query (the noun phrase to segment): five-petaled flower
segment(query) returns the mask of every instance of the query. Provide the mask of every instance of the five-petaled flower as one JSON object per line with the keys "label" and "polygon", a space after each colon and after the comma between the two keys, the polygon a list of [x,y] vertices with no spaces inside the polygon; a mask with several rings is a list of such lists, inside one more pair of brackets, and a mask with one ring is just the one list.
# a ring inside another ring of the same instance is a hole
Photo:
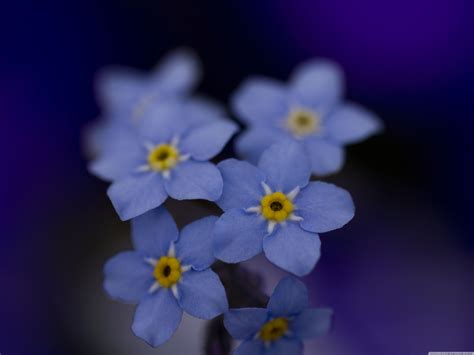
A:
{"label": "five-petaled flower", "polygon": [[135,250],[120,253],[107,262],[104,269],[105,277],[104,287],[110,296],[125,302],[138,303],[132,327],[134,333],[154,347],[161,345],[173,335],[180,323],[183,310],[193,316],[204,319],[211,319],[228,310],[228,304],[224,288],[218,276],[209,268],[214,261],[211,245],[212,230],[216,217],[207,217],[196,221],[185,227],[180,234],[171,216],[163,206],[134,219],[132,223],[132,238]]}
{"label": "five-petaled flower", "polygon": [[301,276],[310,273],[320,256],[320,240],[317,233],[327,232],[341,227],[351,220],[354,214],[354,205],[348,192],[331,184],[320,182],[308,182],[311,174],[309,164],[301,144],[291,141],[285,141],[272,146],[264,152],[257,167],[247,162],[230,159],[217,164],[225,181],[222,196],[216,202],[225,212],[216,223],[214,231],[214,251],[217,258],[226,262],[235,263],[246,260],[264,251],[267,258],[276,265],[296,275]]}
{"label": "five-petaled flower", "polygon": [[360,141],[381,130],[382,124],[373,114],[355,104],[342,102],[343,86],[343,76],[339,68],[332,62],[321,60],[315,60],[298,67],[290,79],[289,85],[285,85],[274,80],[260,77],[251,78],[244,82],[232,97],[232,107],[237,116],[248,125],[248,129],[236,140],[236,149],[241,157],[255,164],[265,149],[274,143],[289,137],[302,143],[314,174],[324,175],[336,172],[342,167],[345,158],[344,145]]}
{"label": "five-petaled flower", "polygon": [[168,196],[178,200],[195,199],[204,199],[213,201],[220,197],[222,190],[222,177],[216,166],[207,161],[220,152],[230,138],[237,130],[237,126],[230,121],[217,116],[204,116],[192,110],[180,100],[171,100],[165,103],[151,104],[144,113],[136,130],[130,129],[122,133],[119,140],[112,140],[105,151],[90,165],[90,170],[99,177],[114,181],[107,193],[122,221],[133,218],[161,205]]}
{"label": "five-petaled flower", "polygon": [[229,333],[236,339],[243,341],[233,353],[235,355],[295,355],[302,354],[303,348],[302,340],[318,337],[327,333],[331,325],[332,309],[310,309],[307,290],[303,283],[291,277],[286,277],[278,283],[265,309],[261,308],[251,308],[231,309],[224,315],[224,324]]}
{"label": "five-petaled flower", "polygon": [[[151,73],[142,73],[131,68],[119,67],[110,67],[100,71],[96,81],[96,95],[102,110],[102,118],[89,127],[86,133],[86,147],[91,155],[100,154],[111,138],[118,139],[117,134],[123,129],[131,129],[151,103],[162,102],[170,99],[186,97],[194,88],[201,77],[201,65],[193,51],[186,49],[177,49],[166,55]],[[209,104],[209,109],[215,109],[214,104]],[[202,105],[207,105],[206,101],[198,101]]]}

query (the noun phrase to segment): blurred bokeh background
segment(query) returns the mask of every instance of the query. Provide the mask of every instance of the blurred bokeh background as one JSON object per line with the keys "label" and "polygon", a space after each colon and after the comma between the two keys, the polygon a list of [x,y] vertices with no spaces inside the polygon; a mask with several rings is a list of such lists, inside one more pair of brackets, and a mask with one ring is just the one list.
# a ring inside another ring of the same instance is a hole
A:
{"label": "blurred bokeh background", "polygon": [[[108,300],[101,290],[102,266],[107,258],[130,245],[127,224],[119,222],[105,194],[106,185],[88,174],[81,150],[81,129],[100,114],[93,93],[93,78],[98,69],[108,64],[121,64],[147,70],[168,50],[184,45],[195,49],[203,62],[205,76],[199,90],[226,103],[233,90],[249,74],[263,74],[284,80],[297,63],[312,57],[325,57],[337,61],[346,70],[347,96],[376,112],[386,123],[385,133],[348,149],[348,163],[340,174],[327,179],[351,190],[357,206],[356,219],[342,230],[323,235],[323,257],[313,273],[305,279],[311,291],[313,305],[334,307],[336,315],[333,333],[306,346],[306,354],[414,354],[426,354],[430,351],[474,351],[474,193],[473,188],[474,2],[466,0],[341,1],[281,0],[126,0],[38,1],[3,2],[0,11],[0,150],[4,158],[0,168],[0,353],[4,355],[29,354],[67,355],[140,354],[199,354],[202,322],[188,319],[168,347],[153,351],[128,331],[134,308]],[[186,204],[185,209],[170,205],[182,225],[197,215],[217,211]],[[271,290],[279,273],[255,260],[248,265],[265,272],[267,290]]]}

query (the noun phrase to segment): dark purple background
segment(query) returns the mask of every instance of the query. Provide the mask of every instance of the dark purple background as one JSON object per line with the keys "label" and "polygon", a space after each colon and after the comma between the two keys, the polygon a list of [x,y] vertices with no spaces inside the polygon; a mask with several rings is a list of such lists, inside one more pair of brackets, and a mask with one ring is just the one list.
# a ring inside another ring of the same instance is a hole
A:
{"label": "dark purple background", "polygon": [[[92,344],[77,343],[74,332],[76,306],[67,298],[76,288],[75,277],[87,268],[87,258],[99,249],[111,255],[110,238],[99,231],[127,228],[117,220],[105,195],[106,185],[89,176],[81,154],[80,129],[98,114],[92,91],[93,73],[106,64],[122,64],[149,70],[160,56],[176,46],[187,45],[197,50],[204,64],[205,78],[200,89],[224,102],[242,79],[251,74],[263,74],[283,79],[298,62],[317,55],[338,61],[346,71],[348,97],[376,111],[388,126],[384,135],[348,149],[348,163],[342,173],[330,179],[351,190],[357,205],[357,217],[346,229],[323,236],[323,259],[308,280],[316,303],[334,307],[337,316],[334,331],[324,342],[332,341],[344,344],[351,354],[426,354],[430,350],[474,350],[472,321],[474,317],[473,166],[474,3],[466,0],[331,1],[273,0],[193,1],[189,0],[25,1],[2,3],[0,11],[0,146],[3,158],[0,177],[0,354],[101,354]],[[64,308],[70,309],[66,320]]]}

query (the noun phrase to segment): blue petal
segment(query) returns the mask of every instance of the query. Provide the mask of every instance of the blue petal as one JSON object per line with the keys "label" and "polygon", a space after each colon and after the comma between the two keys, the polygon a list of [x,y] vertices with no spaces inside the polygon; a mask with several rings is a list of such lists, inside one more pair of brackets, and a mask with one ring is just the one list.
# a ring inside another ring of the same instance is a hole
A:
{"label": "blue petal", "polygon": [[267,320],[268,316],[268,311],[263,308],[242,308],[238,309],[230,309],[224,316],[224,323],[225,327],[232,337],[236,339],[246,339],[254,336],[261,328]]}
{"label": "blue petal", "polygon": [[144,88],[145,80],[145,75],[133,69],[121,67],[110,67],[104,69],[98,73],[95,82],[96,91],[99,102],[108,110],[116,112],[130,107]]}
{"label": "blue petal", "polygon": [[227,299],[225,290],[218,276],[212,270],[208,269],[203,271],[197,271],[191,270],[184,273],[178,285],[179,299],[179,303],[186,312],[195,317],[203,319],[211,319],[227,311],[228,307]]}
{"label": "blue petal", "polygon": [[303,355],[303,345],[301,341],[293,339],[282,339],[273,343],[272,343],[268,349],[266,349],[265,355]]}
{"label": "blue petal", "polygon": [[306,339],[318,337],[322,336],[328,333],[330,329],[333,315],[333,311],[330,309],[306,309],[296,317],[291,323],[290,328],[292,332],[300,339]]}
{"label": "blue petal", "polygon": [[310,182],[307,187],[303,189],[295,199],[295,204],[298,206],[297,215],[303,217],[303,221],[300,222],[301,227],[308,231],[312,232],[321,233],[340,228],[350,221],[354,216],[354,204],[350,195],[347,191],[332,184],[321,182]]}
{"label": "blue petal", "polygon": [[200,162],[189,160],[178,164],[171,172],[171,176],[165,180],[165,186],[166,190],[171,197],[177,200],[181,200],[202,199],[212,201],[218,200],[222,193],[223,183],[221,174],[214,164],[207,162]]}
{"label": "blue petal", "polygon": [[199,60],[194,52],[188,49],[182,48],[173,51],[165,56],[159,64],[152,75],[152,80],[163,92],[174,94],[184,94],[191,90],[201,78],[201,69]]}
{"label": "blue petal", "polygon": [[237,90],[231,100],[232,107],[237,116],[242,120],[253,125],[261,125],[276,124],[280,120],[286,116],[289,110],[287,90],[283,84],[268,78],[254,77],[245,81]]}
{"label": "blue petal", "polygon": [[165,201],[168,196],[165,190],[161,174],[154,173],[145,173],[132,175],[126,178],[113,183],[109,188],[107,193],[113,204],[121,220],[127,220],[138,216],[150,210],[159,206]]}
{"label": "blue petal", "polygon": [[187,126],[185,121],[183,103],[181,100],[176,99],[164,102],[162,101],[151,102],[142,113],[138,122],[138,131],[145,141],[154,144],[169,143],[173,137],[178,137],[186,130]]}
{"label": "blue petal", "polygon": [[137,169],[144,161],[147,154],[143,147],[139,144],[139,140],[132,127],[126,124],[108,121],[110,122],[104,122],[99,126],[95,127],[98,131],[94,133],[96,142],[94,144],[98,157],[89,164],[89,171],[96,176],[107,181],[113,181],[124,177]]}
{"label": "blue petal", "polygon": [[230,263],[237,263],[249,259],[262,252],[262,241],[267,232],[266,228],[267,224],[264,220],[254,213],[248,213],[240,209],[233,209],[224,213],[215,224],[214,233],[214,252],[216,257],[221,260]]}
{"label": "blue petal", "polygon": [[312,173],[321,176],[338,172],[344,164],[345,156],[344,148],[338,144],[322,139],[317,138],[306,140],[304,143],[305,149],[310,162]]}
{"label": "blue petal", "polygon": [[154,282],[153,275],[153,271],[150,265],[146,263],[143,256],[138,252],[128,251],[117,254],[106,262],[104,269],[104,288],[110,296],[125,302],[136,303],[149,293],[147,292]]}
{"label": "blue petal", "polygon": [[135,335],[143,339],[151,346],[156,347],[164,343],[171,338],[180,324],[182,316],[182,310],[169,289],[160,289],[142,300],[136,310],[133,322],[132,329]]}
{"label": "blue petal", "polygon": [[288,140],[273,145],[264,152],[259,162],[258,166],[266,175],[266,182],[273,190],[280,191],[287,193],[294,189],[296,186],[302,187],[306,186],[311,175],[310,165],[302,145],[294,141]]}
{"label": "blue petal", "polygon": [[263,342],[259,340],[251,340],[249,341],[244,341],[234,350],[233,355],[264,355],[266,354],[264,348]]}
{"label": "blue petal", "polygon": [[254,206],[258,206],[263,195],[263,190],[262,183],[265,179],[264,174],[256,167],[246,162],[233,159],[229,159],[221,162],[217,165],[222,175],[224,183],[222,195],[216,202],[220,208],[226,211],[235,208],[246,208]]}
{"label": "blue petal", "polygon": [[336,141],[343,144],[357,143],[382,130],[383,126],[380,120],[375,115],[359,105],[353,104],[345,104],[334,111],[328,118],[325,127],[327,130],[330,137]]}
{"label": "blue petal", "polygon": [[274,316],[289,316],[298,314],[308,307],[309,303],[307,288],[301,281],[293,277],[284,277],[275,288],[268,303],[267,308]]}
{"label": "blue petal", "polygon": [[235,142],[235,148],[239,156],[253,164],[257,164],[259,159],[264,151],[272,145],[288,138],[282,131],[271,127],[254,126],[249,128],[243,133],[239,135]]}
{"label": "blue petal", "polygon": [[341,70],[335,63],[324,60],[314,60],[299,66],[291,77],[290,82],[291,90],[293,94],[298,100],[300,104],[307,105],[320,111],[326,112],[341,99],[344,88],[343,79],[343,74]]}
{"label": "blue petal", "polygon": [[142,215],[137,217],[132,220],[132,240],[135,249],[141,252],[145,255],[158,258],[167,254],[171,243],[177,240],[179,233],[176,225],[171,215],[163,205]]}
{"label": "blue petal", "polygon": [[183,139],[179,147],[182,152],[186,154],[191,154],[192,158],[196,160],[209,160],[220,152],[228,142],[232,135],[237,132],[238,128],[234,123],[220,119],[220,122],[216,122],[194,129],[187,135]]}
{"label": "blue petal", "polygon": [[220,119],[225,116],[225,109],[218,103],[211,99],[203,97],[192,97],[183,103],[184,106],[185,116],[191,127],[196,127],[205,124],[212,123]]}
{"label": "blue petal", "polygon": [[214,216],[210,216],[198,220],[184,227],[181,233],[179,240],[176,244],[176,254],[178,258],[180,258],[182,265],[190,265],[197,270],[202,270],[211,266],[215,260],[212,249],[214,225],[218,218]]}
{"label": "blue petal", "polygon": [[266,257],[274,264],[285,270],[290,272],[298,276],[302,276],[308,274],[314,267],[320,256],[320,240],[317,234],[308,232],[304,230],[297,224],[293,222],[290,222],[285,226],[278,227],[275,232],[265,237],[263,247]]}

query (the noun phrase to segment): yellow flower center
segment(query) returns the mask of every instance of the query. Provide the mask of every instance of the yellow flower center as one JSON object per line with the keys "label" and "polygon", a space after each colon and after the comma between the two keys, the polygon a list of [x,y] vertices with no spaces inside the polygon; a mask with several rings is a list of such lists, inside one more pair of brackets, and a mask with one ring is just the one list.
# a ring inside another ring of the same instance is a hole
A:
{"label": "yellow flower center", "polygon": [[168,170],[176,166],[179,161],[179,153],[178,149],[171,145],[167,144],[160,144],[151,150],[148,156],[148,163],[150,167],[154,170],[159,171],[163,171]]}
{"label": "yellow flower center", "polygon": [[275,192],[264,196],[260,201],[262,214],[266,219],[281,222],[287,219],[294,209],[293,203],[289,200],[287,196],[281,192]]}
{"label": "yellow flower center", "polygon": [[162,256],[158,261],[153,272],[155,278],[162,287],[167,288],[171,287],[179,281],[182,273],[181,269],[181,265],[179,260],[173,257],[166,256]]}
{"label": "yellow flower center", "polygon": [[310,111],[300,110],[295,110],[290,113],[287,119],[287,126],[294,135],[299,136],[305,136],[311,134],[320,130],[321,122],[320,117],[315,113]]}
{"label": "yellow flower center", "polygon": [[280,339],[284,335],[285,335],[288,330],[288,319],[279,317],[281,318],[275,318],[271,320],[264,324],[260,330],[259,335],[260,339],[265,342],[274,341]]}

